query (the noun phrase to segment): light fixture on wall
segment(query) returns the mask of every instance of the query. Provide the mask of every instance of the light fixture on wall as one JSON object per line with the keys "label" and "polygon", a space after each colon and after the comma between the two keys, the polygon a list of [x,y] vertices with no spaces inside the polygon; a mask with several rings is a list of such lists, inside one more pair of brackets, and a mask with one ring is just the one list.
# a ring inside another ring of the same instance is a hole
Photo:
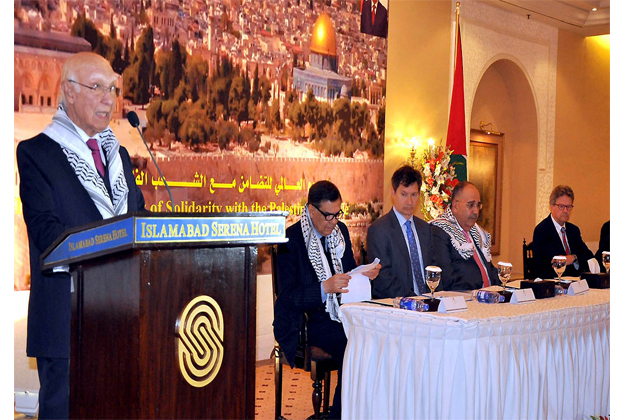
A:
{"label": "light fixture on wall", "polygon": [[416,167],[416,154],[419,141],[416,137],[409,138],[409,142],[411,146],[410,154],[408,160],[409,165],[413,167],[413,168]]}
{"label": "light fixture on wall", "polygon": [[[494,131],[492,130],[493,124],[491,123],[485,123],[484,121],[480,121],[480,130],[486,133],[486,134],[501,135],[501,133],[500,132]],[[488,130],[487,127],[490,127]]]}

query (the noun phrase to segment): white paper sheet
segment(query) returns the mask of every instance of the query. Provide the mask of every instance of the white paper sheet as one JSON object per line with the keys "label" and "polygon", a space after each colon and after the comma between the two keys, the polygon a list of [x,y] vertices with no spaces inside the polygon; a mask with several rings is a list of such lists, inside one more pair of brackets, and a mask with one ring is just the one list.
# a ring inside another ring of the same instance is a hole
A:
{"label": "white paper sheet", "polygon": [[349,292],[341,294],[341,303],[343,304],[363,301],[371,299],[371,286],[369,278],[361,273],[371,270],[379,263],[379,259],[377,257],[373,262],[367,265],[363,265],[359,266],[348,273],[351,277],[348,286]]}

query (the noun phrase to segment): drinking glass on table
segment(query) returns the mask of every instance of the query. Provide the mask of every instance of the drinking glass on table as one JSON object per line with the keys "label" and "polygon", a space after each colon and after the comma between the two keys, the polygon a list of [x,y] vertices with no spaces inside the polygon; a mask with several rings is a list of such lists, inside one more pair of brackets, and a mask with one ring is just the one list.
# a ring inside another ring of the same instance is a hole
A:
{"label": "drinking glass on table", "polygon": [[434,299],[434,294],[433,296],[434,291],[438,286],[440,282],[441,276],[442,271],[440,267],[436,266],[428,266],[425,268],[426,274],[426,282],[431,291],[431,298]]}
{"label": "drinking glass on table", "polygon": [[566,268],[566,256],[554,256],[552,260],[552,266],[554,269],[558,277],[558,281],[561,281],[561,277],[564,272]]}
{"label": "drinking glass on table", "polygon": [[605,266],[606,270],[606,271],[609,275],[610,263],[610,252],[608,251],[603,251],[602,253],[603,265]]}
{"label": "drinking glass on table", "polygon": [[506,284],[509,280],[511,276],[512,270],[512,264],[507,262],[500,262],[502,261],[498,262],[498,275],[503,287],[504,291],[506,287]]}

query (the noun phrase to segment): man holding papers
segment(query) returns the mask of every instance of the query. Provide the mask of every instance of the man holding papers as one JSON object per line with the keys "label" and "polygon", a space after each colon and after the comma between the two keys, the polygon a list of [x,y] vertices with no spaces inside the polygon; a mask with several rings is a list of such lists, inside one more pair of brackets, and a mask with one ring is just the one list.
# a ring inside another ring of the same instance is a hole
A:
{"label": "man holding papers", "polygon": [[[342,214],[341,206],[342,200],[338,187],[328,181],[319,181],[310,187],[307,203],[299,221],[286,230],[287,243],[279,244],[277,258],[278,294],[274,310],[274,335],[285,354],[291,366],[293,366],[298,336],[302,326],[304,313],[308,315],[308,343],[322,349],[331,355],[334,361],[341,367],[347,340],[338,316],[338,308],[341,293],[347,292],[350,277],[347,273],[356,267],[348,230],[345,224],[337,220]],[[330,411],[330,418],[340,418],[341,384],[342,368],[339,368],[337,385],[333,405]],[[372,279],[378,275],[380,265],[362,274]]]}
{"label": "man holding papers", "polygon": [[372,284],[372,298],[388,298],[421,295],[429,291],[425,281],[424,267],[434,264],[433,240],[431,226],[413,215],[419,203],[420,191],[422,180],[421,174],[411,166],[405,165],[395,171],[391,179],[392,186],[391,195],[393,202],[393,208],[386,214],[378,219],[370,226],[367,236],[367,254],[370,261],[378,257],[382,265],[379,276]]}

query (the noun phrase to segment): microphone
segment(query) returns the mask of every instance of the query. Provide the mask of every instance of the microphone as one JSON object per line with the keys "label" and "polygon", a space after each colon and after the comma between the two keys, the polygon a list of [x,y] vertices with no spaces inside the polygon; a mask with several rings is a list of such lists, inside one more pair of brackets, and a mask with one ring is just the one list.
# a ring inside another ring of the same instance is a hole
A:
{"label": "microphone", "polygon": [[173,198],[170,190],[166,180],[161,171],[156,161],[149,148],[140,128],[139,129],[140,121],[138,116],[135,111],[131,111],[127,114],[127,118],[130,124],[137,129],[141,137],[146,148],[147,149],[154,164],[157,169],[160,176],[168,193],[173,209],[174,203]]}

